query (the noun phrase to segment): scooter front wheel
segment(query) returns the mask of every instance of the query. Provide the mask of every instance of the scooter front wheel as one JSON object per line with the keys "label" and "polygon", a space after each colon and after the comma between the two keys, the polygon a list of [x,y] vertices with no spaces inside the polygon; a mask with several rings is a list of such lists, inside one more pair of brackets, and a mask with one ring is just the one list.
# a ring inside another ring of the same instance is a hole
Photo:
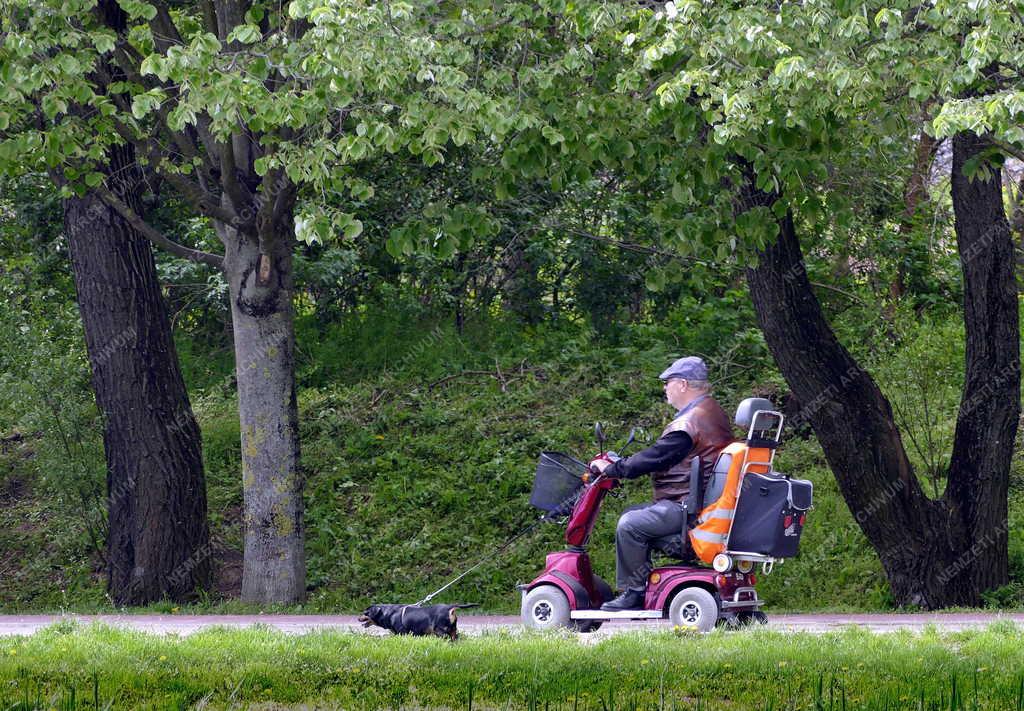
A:
{"label": "scooter front wheel", "polygon": [[540,585],[523,596],[521,608],[521,618],[524,625],[529,628],[541,630],[564,628],[570,626],[570,606],[567,598],[561,590],[552,585]]}

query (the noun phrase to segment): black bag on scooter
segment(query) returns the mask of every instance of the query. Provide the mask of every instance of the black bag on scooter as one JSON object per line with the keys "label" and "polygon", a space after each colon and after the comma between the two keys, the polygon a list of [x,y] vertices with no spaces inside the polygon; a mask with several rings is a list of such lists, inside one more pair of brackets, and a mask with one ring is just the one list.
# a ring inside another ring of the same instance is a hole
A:
{"label": "black bag on scooter", "polygon": [[729,551],[755,553],[776,558],[790,558],[797,554],[806,514],[812,503],[813,484],[809,481],[794,479],[773,472],[769,473],[747,473],[743,480],[727,545]]}

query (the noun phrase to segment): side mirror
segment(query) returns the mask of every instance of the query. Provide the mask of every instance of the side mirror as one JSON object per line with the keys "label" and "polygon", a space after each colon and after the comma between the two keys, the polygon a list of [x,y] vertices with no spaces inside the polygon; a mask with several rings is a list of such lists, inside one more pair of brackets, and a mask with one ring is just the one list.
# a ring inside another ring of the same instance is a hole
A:
{"label": "side mirror", "polygon": [[636,438],[636,434],[637,432],[635,427],[630,430],[626,443],[623,447],[624,449],[634,442]]}
{"label": "side mirror", "polygon": [[601,422],[596,422],[594,427],[595,435],[598,443],[602,448],[606,438],[606,436],[600,423]]}

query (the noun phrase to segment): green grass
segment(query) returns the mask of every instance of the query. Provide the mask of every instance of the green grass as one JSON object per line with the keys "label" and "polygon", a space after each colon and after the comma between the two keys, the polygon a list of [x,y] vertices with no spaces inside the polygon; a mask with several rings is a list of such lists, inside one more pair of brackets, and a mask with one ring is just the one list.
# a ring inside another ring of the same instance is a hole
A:
{"label": "green grass", "polygon": [[455,644],[436,639],[387,637],[329,631],[292,636],[264,628],[242,630],[212,629],[183,638],[147,634],[94,625],[84,627],[65,622],[26,638],[0,638],[0,708],[96,708],[149,708],[297,708],[392,709],[396,708],[614,709],[1021,709],[1024,674],[1024,632],[1007,622],[982,631],[943,634],[933,628],[920,633],[873,634],[856,628],[820,635],[751,630],[695,635],[625,633],[590,644],[570,634],[553,635],[496,633],[464,638]]}

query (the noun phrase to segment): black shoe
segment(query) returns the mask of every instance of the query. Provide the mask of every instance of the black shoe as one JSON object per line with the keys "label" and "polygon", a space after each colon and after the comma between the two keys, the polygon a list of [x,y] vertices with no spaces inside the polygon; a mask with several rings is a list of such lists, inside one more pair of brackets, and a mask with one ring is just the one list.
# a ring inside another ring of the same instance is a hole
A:
{"label": "black shoe", "polygon": [[630,610],[643,609],[644,605],[644,591],[640,590],[627,589],[617,597],[601,606],[600,610],[613,612]]}

